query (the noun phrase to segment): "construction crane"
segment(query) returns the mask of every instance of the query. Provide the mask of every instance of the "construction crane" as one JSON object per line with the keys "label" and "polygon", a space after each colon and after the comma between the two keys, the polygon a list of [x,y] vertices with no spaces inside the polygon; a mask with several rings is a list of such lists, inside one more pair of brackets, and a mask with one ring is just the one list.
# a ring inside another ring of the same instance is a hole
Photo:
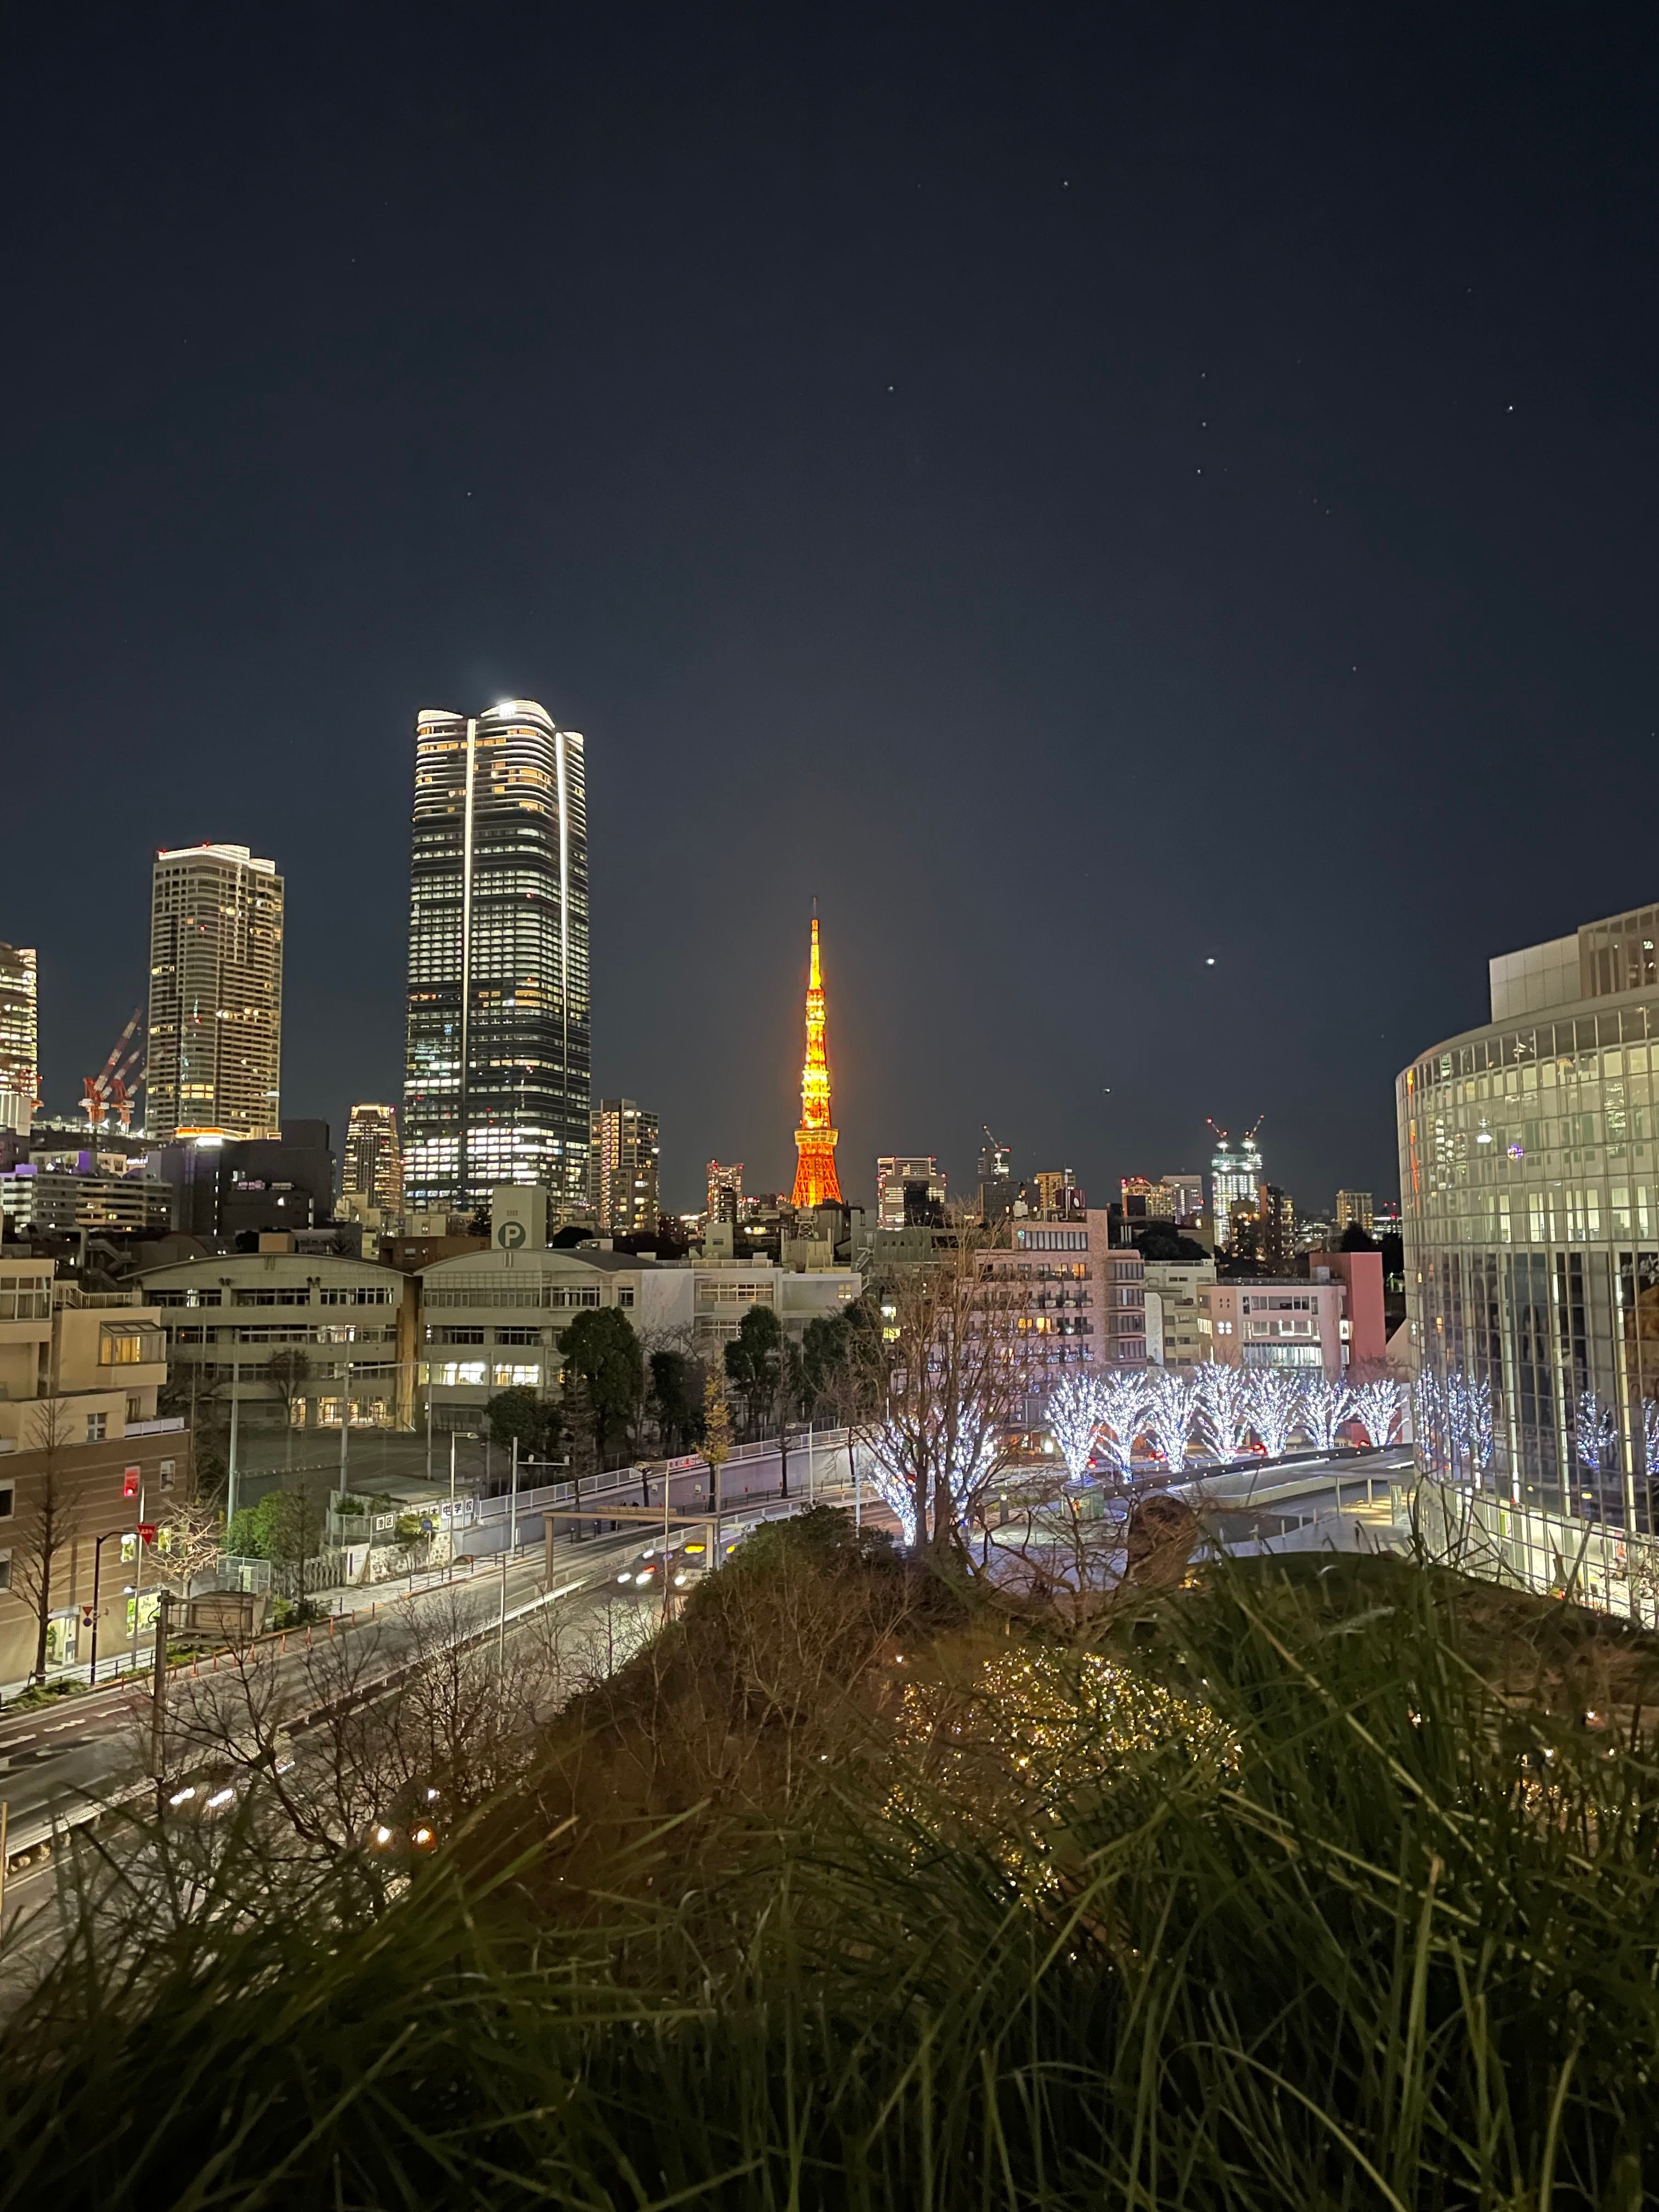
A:
{"label": "construction crane", "polygon": [[131,1127],[136,1092],[145,1073],[146,1039],[139,1034],[143,1020],[143,1009],[136,1008],[99,1074],[83,1079],[83,1096],[80,1107],[88,1115],[89,1132],[106,1127],[112,1112],[118,1117],[124,1130]]}
{"label": "construction crane", "polygon": [[[1245,1133],[1241,1142],[1241,1146],[1248,1146],[1253,1144],[1259,1130],[1266,1119],[1265,1112],[1257,1115],[1256,1121]],[[1229,1132],[1215,1122],[1212,1117],[1206,1116],[1206,1122],[1221,1143],[1224,1144],[1229,1141]]]}

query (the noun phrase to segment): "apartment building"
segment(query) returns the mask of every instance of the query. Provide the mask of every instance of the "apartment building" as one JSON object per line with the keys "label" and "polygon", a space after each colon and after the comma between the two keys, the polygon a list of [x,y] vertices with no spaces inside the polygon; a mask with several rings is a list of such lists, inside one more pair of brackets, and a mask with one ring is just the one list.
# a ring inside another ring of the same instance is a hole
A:
{"label": "apartment building", "polygon": [[34,1671],[45,1628],[44,1664],[50,1670],[85,1657],[95,1619],[102,1650],[113,1651],[149,1628],[155,1604],[144,1599],[140,1555],[146,1530],[163,1518],[167,1498],[188,1494],[190,1441],[181,1420],[157,1416],[157,1394],[166,1380],[164,1340],[156,1310],[137,1292],[91,1293],[55,1278],[51,1261],[0,1259],[0,1682],[15,1682]]}

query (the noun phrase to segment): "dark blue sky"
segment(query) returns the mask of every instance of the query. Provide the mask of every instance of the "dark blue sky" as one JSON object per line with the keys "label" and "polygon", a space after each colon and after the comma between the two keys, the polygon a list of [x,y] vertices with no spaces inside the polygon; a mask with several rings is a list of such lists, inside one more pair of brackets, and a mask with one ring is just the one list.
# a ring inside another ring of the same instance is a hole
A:
{"label": "dark blue sky", "polygon": [[350,1097],[399,1095],[411,718],[528,694],[589,740],[597,1085],[659,1110],[668,1199],[693,1204],[711,1152],[764,1188],[789,1178],[809,900],[823,913],[845,1184],[867,1194],[877,1150],[936,1150],[969,1182],[981,1121],[1014,1144],[1018,1171],[1069,1162],[1091,1188],[1202,1160],[1205,1116],[1263,1126],[1268,1172],[1313,1206],[1342,1182],[1393,1190],[1392,1075],[1419,1048],[1484,1016],[1486,957],[1659,894],[1655,609],[1655,68],[1638,11],[574,8],[351,6],[13,9],[0,81],[7,219],[0,935],[40,947],[48,1103],[68,1107],[145,988],[148,858],[157,844],[230,838],[276,858],[289,884],[284,1107],[340,1121]]}

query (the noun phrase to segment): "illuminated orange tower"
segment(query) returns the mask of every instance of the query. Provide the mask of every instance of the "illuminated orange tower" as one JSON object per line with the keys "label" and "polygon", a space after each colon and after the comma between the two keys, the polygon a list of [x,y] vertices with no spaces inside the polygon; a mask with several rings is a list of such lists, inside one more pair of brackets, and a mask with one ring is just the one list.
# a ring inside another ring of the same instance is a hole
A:
{"label": "illuminated orange tower", "polygon": [[801,1121],[796,1133],[798,1166],[793,1194],[793,1205],[804,1210],[824,1203],[842,1203],[835,1158],[838,1133],[831,1121],[831,1081],[825,1053],[825,1001],[821,976],[818,921],[815,910],[811,923],[810,977],[805,1005],[806,1053],[803,1068]]}

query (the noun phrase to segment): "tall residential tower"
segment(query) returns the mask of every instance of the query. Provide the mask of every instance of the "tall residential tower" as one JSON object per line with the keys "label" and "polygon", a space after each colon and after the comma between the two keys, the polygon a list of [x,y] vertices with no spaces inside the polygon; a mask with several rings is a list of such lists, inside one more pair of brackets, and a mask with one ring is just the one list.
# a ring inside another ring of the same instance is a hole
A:
{"label": "tall residential tower", "polygon": [[635,1235],[655,1234],[658,1224],[659,1145],[658,1117],[629,1098],[599,1100],[592,1109],[590,1135],[590,1204],[599,1230],[606,1234]]}
{"label": "tall residential tower", "polygon": [[350,1107],[342,1174],[341,1197],[395,1218],[402,1215],[404,1175],[396,1107],[389,1103],[358,1103]]}
{"label": "tall residential tower", "polygon": [[163,1142],[185,1133],[260,1139],[278,1137],[284,888],[272,860],[253,857],[246,846],[209,843],[159,853],[154,864],[146,1087],[148,1133]]}
{"label": "tall residential tower", "polygon": [[0,1130],[21,1134],[29,1131],[39,1092],[37,953],[32,949],[16,948],[0,941]]}
{"label": "tall residential tower", "polygon": [[536,702],[511,699],[476,717],[427,710],[417,716],[411,874],[409,1007],[404,1129],[405,1199],[410,1207],[474,1212],[487,1205],[492,1185],[514,1182],[546,1187],[560,1220],[586,1210],[591,1052],[584,749],[582,736],[561,729]]}

